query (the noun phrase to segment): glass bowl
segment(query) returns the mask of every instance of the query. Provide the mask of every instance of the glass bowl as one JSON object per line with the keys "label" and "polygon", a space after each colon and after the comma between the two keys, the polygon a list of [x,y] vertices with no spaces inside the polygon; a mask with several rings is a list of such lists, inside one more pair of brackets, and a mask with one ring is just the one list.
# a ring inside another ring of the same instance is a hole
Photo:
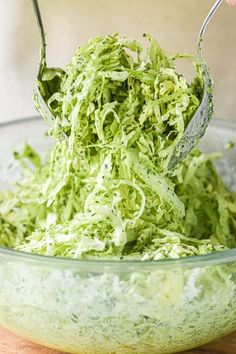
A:
{"label": "glass bowl", "polygon": [[[74,260],[27,254],[7,249],[0,248],[0,325],[31,341],[66,352],[81,354],[142,354],[173,353],[193,348],[223,336],[236,329],[236,249],[203,256],[198,256],[175,260],[148,261]],[[41,151],[46,151],[49,143],[44,134],[47,128],[44,122],[39,117],[0,125],[0,143],[1,165],[10,160],[12,150],[27,140],[34,147]],[[235,180],[236,157],[235,148],[225,151],[224,146],[229,141],[236,141],[236,124],[214,119],[202,143],[204,149],[208,151],[223,151],[224,159],[217,166],[226,182],[232,189],[236,185]],[[1,172],[0,181],[1,189],[5,186],[10,177],[16,178],[17,170],[9,176]]]}

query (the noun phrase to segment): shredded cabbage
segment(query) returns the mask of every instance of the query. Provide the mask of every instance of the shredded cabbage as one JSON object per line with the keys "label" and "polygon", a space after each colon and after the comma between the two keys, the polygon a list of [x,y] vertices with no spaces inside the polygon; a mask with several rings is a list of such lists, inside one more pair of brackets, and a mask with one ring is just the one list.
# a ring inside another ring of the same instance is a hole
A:
{"label": "shredded cabbage", "polygon": [[[11,189],[0,193],[0,245],[24,251],[48,255],[81,258],[135,258],[144,260],[151,259],[174,258],[204,254],[236,247],[236,209],[234,196],[227,189],[213,166],[213,162],[217,155],[204,154],[196,149],[170,173],[167,168],[173,149],[183,134],[185,128],[199,105],[202,92],[202,81],[200,73],[196,71],[196,78],[192,84],[188,84],[183,76],[177,73],[174,66],[176,60],[185,55],[167,55],[150,35],[146,35],[149,45],[145,56],[141,45],[137,41],[117,35],[94,38],[78,50],[64,71],[60,69],[45,69],[41,90],[55,118],[48,133],[56,140],[49,160],[43,162],[38,153],[27,144],[22,152],[14,153],[23,168],[23,178]],[[40,109],[35,95],[36,106],[47,122],[47,112]]]}

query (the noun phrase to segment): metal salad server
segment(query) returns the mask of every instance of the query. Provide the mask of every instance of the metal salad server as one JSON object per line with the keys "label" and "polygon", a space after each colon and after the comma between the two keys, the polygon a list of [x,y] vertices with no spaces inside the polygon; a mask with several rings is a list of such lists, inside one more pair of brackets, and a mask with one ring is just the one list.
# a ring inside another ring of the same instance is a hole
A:
{"label": "metal salad server", "polygon": [[209,71],[204,59],[202,48],[202,43],[204,35],[206,29],[208,24],[216,11],[223,1],[224,0],[217,0],[212,7],[204,21],[202,25],[198,36],[197,49],[198,67],[202,75],[203,79],[203,94],[202,99],[200,105],[195,113],[191,119],[185,130],[183,135],[180,140],[177,144],[171,157],[170,161],[168,165],[168,169],[171,170],[180,162],[187,156],[192,149],[198,142],[205,132],[211,118],[213,114],[213,82],[209,75]]}
{"label": "metal salad server", "polygon": [[52,123],[55,122],[55,118],[47,104],[47,100],[50,96],[52,94],[57,91],[60,83],[62,74],[64,73],[62,69],[58,68],[48,68],[46,62],[46,42],[44,28],[42,19],[39,7],[38,0],[31,0],[33,7],[39,31],[40,35],[40,59],[38,72],[37,76],[36,85],[34,96],[36,107],[48,123]]}
{"label": "metal salad server", "polygon": [[[213,113],[213,97],[212,93],[213,87],[213,83],[209,75],[209,72],[202,53],[202,44],[204,33],[209,22],[223,0],[217,0],[211,9],[201,27],[198,38],[197,51],[198,65],[203,77],[203,87],[204,85],[202,100],[200,105],[188,125],[182,137],[176,146],[170,160],[168,167],[169,170],[173,169],[176,165],[184,159],[204,134]],[[50,96],[52,94],[57,91],[63,70],[58,68],[48,68],[46,64],[46,43],[43,23],[39,7],[38,0],[31,0],[33,7],[40,35],[40,59],[39,68],[37,76],[37,83],[34,96],[36,107],[45,119],[51,124],[55,122],[55,118],[47,104],[47,100]]]}

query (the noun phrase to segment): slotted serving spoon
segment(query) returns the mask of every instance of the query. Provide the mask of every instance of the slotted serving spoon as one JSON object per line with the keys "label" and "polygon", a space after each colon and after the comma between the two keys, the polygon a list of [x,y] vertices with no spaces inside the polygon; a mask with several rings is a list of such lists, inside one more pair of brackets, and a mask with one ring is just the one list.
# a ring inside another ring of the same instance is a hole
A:
{"label": "slotted serving spoon", "polygon": [[178,143],[175,148],[170,160],[168,167],[169,170],[173,169],[176,165],[184,159],[198,142],[204,134],[211,118],[213,114],[213,83],[211,77],[210,79],[208,68],[205,62],[203,54],[202,45],[204,34],[208,24],[216,11],[223,1],[224,0],[217,0],[212,7],[204,21],[201,27],[198,37],[197,48],[197,52],[198,66],[203,78],[203,92],[202,99],[200,105],[187,126],[183,135]]}
{"label": "slotted serving spoon", "polygon": [[58,90],[62,75],[64,73],[62,69],[58,68],[48,68],[46,62],[46,42],[44,28],[38,2],[37,0],[31,0],[33,7],[39,31],[40,35],[40,59],[38,72],[37,76],[36,85],[34,96],[36,107],[41,114],[48,123],[52,123],[55,122],[55,118],[47,104],[47,99],[54,93]]}

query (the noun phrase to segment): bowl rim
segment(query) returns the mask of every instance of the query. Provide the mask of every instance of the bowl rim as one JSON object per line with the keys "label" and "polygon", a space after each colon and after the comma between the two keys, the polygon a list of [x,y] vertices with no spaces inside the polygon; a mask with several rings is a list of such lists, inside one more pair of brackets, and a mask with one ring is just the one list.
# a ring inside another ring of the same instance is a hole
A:
{"label": "bowl rim", "polygon": [[[119,271],[125,271],[133,269],[140,269],[144,270],[156,268],[158,269],[167,268],[186,268],[203,267],[212,265],[225,264],[236,261],[236,248],[224,251],[216,252],[204,255],[185,257],[186,258],[153,260],[137,260],[103,259],[78,259],[50,256],[23,252],[4,247],[0,247],[0,260],[14,261],[19,262],[27,262],[36,264],[66,268],[82,269],[97,271],[102,269],[111,270],[119,269]],[[38,122],[43,119],[39,116],[31,116],[29,117],[12,120],[0,123],[0,129],[18,125],[21,124],[27,124],[31,122]],[[227,119],[213,118],[211,125],[229,129],[236,130],[236,123],[228,120]]]}

